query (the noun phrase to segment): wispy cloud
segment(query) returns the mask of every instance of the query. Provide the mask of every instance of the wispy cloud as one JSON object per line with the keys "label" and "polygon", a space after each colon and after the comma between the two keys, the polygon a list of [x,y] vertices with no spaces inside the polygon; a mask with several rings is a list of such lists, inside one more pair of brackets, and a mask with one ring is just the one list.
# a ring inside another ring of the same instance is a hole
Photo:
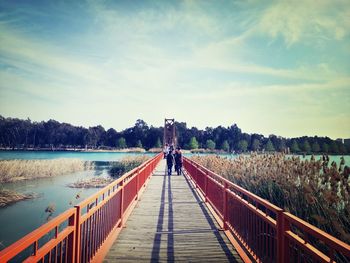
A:
{"label": "wispy cloud", "polygon": [[104,73],[95,66],[90,65],[81,58],[75,59],[71,54],[67,54],[66,51],[62,50],[58,47],[41,43],[39,39],[30,39],[30,37],[19,35],[12,31],[10,31],[6,28],[2,27],[0,29],[2,33],[0,51],[3,58],[6,62],[19,69],[32,74],[43,74],[51,72],[55,75],[58,73],[64,78],[69,77],[73,77],[88,81],[92,80],[97,81],[103,79]]}
{"label": "wispy cloud", "polygon": [[288,46],[307,40],[312,43],[317,38],[322,39],[329,38],[338,40],[342,40],[345,36],[349,34],[350,26],[350,22],[349,18],[350,12],[350,5],[348,1],[340,0],[333,1],[323,0],[320,1],[307,0],[303,1],[277,1],[263,11],[257,22],[256,30],[266,34],[275,39],[280,36],[284,38],[285,42]]}

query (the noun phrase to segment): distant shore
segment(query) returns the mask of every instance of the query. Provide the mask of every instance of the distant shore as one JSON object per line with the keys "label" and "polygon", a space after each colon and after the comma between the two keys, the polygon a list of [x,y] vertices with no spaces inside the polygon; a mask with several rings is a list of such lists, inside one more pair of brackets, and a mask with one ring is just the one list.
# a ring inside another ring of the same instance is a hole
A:
{"label": "distant shore", "polygon": [[55,151],[60,152],[58,151],[67,152],[114,152],[129,153],[127,152],[134,153],[144,153],[142,152],[155,153],[160,152],[163,150],[160,148],[152,148],[148,150],[147,150],[143,148],[139,148],[133,147],[134,148],[114,149],[95,149],[75,148],[54,148],[56,147],[50,148],[8,148],[0,147],[0,151],[34,151],[32,152],[39,151]]}
{"label": "distant shore", "polygon": [[[59,148],[61,147],[54,148],[56,147],[50,148],[18,148],[0,147],[0,151],[30,151],[34,152],[36,151],[41,152],[39,151],[61,152],[89,152],[93,153],[104,152],[109,153],[107,152],[114,153],[112,152],[119,153],[156,153],[163,152],[163,148],[152,148],[147,150],[143,148],[135,147],[126,148],[120,149],[108,149],[76,148]],[[192,153],[196,154],[200,153],[215,154],[225,154],[229,153],[222,150],[213,150],[198,148],[200,149],[195,149],[189,150],[185,149],[181,149],[182,153]]]}
{"label": "distant shore", "polygon": [[[7,151],[9,152],[14,151],[41,152],[45,151],[52,152],[64,152],[97,153],[156,153],[163,152],[163,148],[152,148],[147,150],[143,148],[134,147],[121,149],[95,149],[89,148],[91,149],[81,148],[18,148],[0,147],[0,151]],[[183,154],[214,154],[218,155],[237,154],[250,154],[254,152],[227,152],[222,150],[214,149],[214,150],[199,148],[197,149],[190,149],[192,150],[185,149],[181,149]],[[349,156],[349,154],[331,154],[319,152],[320,153],[305,153],[301,152],[299,153],[289,153],[289,155],[324,155],[345,156]],[[275,151],[271,152],[263,151],[255,152],[259,154],[279,153]]]}

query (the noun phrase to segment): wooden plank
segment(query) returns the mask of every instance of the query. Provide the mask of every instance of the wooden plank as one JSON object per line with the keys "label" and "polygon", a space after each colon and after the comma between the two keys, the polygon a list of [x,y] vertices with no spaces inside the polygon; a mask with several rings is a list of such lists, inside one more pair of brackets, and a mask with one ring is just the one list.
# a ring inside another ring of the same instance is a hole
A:
{"label": "wooden plank", "polygon": [[239,256],[232,245],[218,225],[213,217],[187,181],[184,176],[178,176],[174,174],[171,176],[165,176],[165,163],[163,159],[158,166],[139,202],[126,223],[126,227],[122,230],[118,238],[112,246],[103,262],[115,262],[156,261],[160,262],[181,261],[201,262],[205,261],[228,262],[242,262]]}

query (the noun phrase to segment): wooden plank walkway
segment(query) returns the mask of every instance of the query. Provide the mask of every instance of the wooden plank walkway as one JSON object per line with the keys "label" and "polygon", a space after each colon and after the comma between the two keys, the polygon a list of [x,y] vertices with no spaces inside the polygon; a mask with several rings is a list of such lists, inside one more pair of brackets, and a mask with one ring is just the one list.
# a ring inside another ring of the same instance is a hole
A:
{"label": "wooden plank walkway", "polygon": [[180,261],[184,262],[243,262],[223,232],[219,230],[219,227],[211,214],[184,176],[177,176],[174,172],[172,176],[165,176],[165,161],[163,160],[158,166],[139,202],[126,223],[126,228],[124,228],[106,256],[104,262],[176,262]]}

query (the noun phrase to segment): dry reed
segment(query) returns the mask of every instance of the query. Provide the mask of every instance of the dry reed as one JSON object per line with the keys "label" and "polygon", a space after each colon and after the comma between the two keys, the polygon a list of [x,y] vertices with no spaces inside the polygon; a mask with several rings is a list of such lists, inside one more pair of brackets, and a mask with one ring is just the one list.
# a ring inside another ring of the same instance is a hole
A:
{"label": "dry reed", "polygon": [[12,204],[19,201],[35,198],[37,196],[34,194],[25,194],[16,192],[12,190],[4,189],[0,189],[0,207],[4,207],[8,205]]}
{"label": "dry reed", "polygon": [[110,175],[114,177],[118,177],[129,171],[145,162],[146,161],[150,159],[150,156],[144,155],[140,156],[129,156],[124,158],[117,162],[113,164],[111,169],[110,170]]}
{"label": "dry reed", "polygon": [[158,153],[163,151],[163,149],[161,148],[151,148],[146,152],[153,153]]}
{"label": "dry reed", "polygon": [[263,155],[253,154],[249,156],[240,156],[235,159],[229,159],[217,156],[196,156],[192,157],[193,160],[200,163],[209,169],[278,206],[307,221],[316,226],[348,243],[350,242],[350,169],[347,165],[346,167],[343,159],[338,166],[334,161],[330,165],[328,157],[318,160],[312,157],[311,160],[302,161],[299,157],[287,157],[283,154],[265,154]]}
{"label": "dry reed", "polygon": [[41,160],[0,160],[0,183],[12,182],[22,180],[50,177],[86,170],[94,169],[94,166],[92,162],[75,159],[67,159],[61,158],[63,159]]}
{"label": "dry reed", "polygon": [[68,187],[73,188],[101,188],[106,186],[112,182],[113,182],[114,179],[112,178],[105,178],[95,177],[97,178],[86,179],[84,180],[82,179],[75,182],[67,185]]}

